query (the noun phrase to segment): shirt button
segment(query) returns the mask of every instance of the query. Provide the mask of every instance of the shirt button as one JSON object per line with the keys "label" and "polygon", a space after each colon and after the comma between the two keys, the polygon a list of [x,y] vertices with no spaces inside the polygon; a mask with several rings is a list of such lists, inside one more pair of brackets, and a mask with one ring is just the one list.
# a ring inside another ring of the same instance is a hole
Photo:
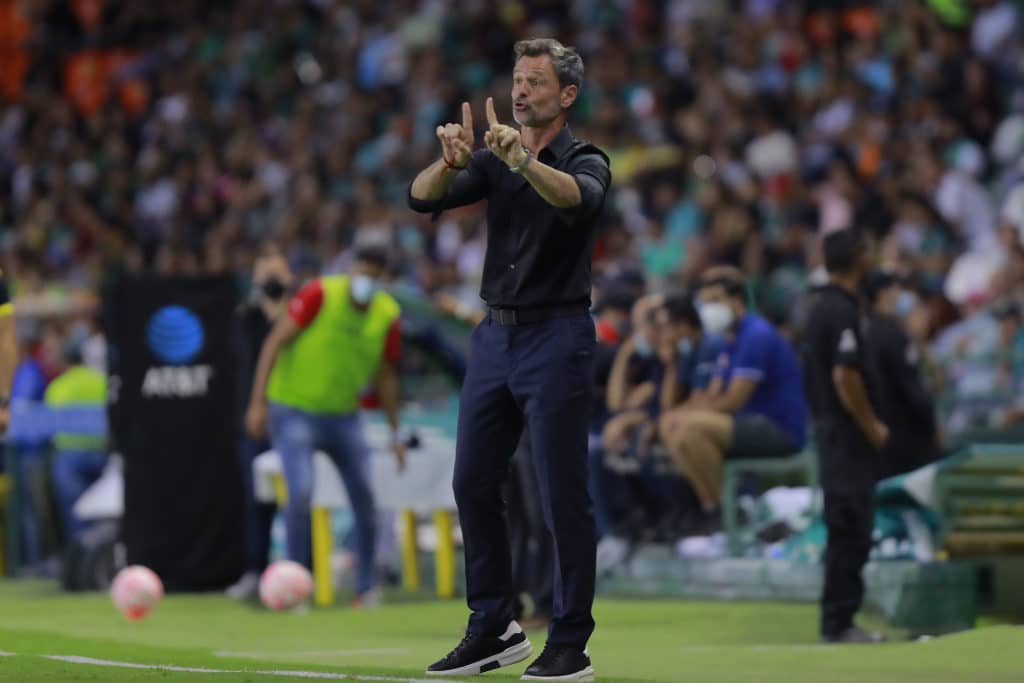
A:
{"label": "shirt button", "polygon": [[516,267],[516,263],[515,265],[514,263],[510,265],[510,267],[513,271]]}

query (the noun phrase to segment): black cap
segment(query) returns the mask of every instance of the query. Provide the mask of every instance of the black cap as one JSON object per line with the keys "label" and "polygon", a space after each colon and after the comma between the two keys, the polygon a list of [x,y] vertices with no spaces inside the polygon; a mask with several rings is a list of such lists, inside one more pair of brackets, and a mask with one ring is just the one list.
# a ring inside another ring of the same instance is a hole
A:
{"label": "black cap", "polygon": [[905,279],[897,274],[892,272],[876,270],[868,273],[863,279],[861,287],[865,297],[869,303],[874,304],[882,291],[893,286],[905,286]]}

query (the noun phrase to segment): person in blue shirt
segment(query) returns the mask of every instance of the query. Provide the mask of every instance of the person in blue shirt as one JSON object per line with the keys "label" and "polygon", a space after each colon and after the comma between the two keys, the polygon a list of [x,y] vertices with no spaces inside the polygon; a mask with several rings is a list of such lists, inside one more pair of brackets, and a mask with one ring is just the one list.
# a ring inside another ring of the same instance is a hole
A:
{"label": "person in blue shirt", "polygon": [[703,329],[707,335],[724,337],[725,345],[718,353],[715,372],[708,388],[679,407],[663,415],[659,422],[659,433],[676,466],[691,482],[702,505],[701,519],[695,521],[707,533],[720,524],[722,466],[725,458],[764,458],[783,457],[799,451],[804,446],[807,412],[798,360],[792,347],[767,320],[746,310],[746,280],[737,268],[722,266],[707,270],[700,280],[696,301]]}

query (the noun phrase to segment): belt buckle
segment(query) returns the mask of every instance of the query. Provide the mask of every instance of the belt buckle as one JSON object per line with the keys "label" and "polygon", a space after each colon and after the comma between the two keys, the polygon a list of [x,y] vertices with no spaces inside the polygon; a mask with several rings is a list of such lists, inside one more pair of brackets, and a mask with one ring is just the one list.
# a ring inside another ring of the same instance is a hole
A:
{"label": "belt buckle", "polygon": [[[500,324],[514,326],[518,325],[516,310],[512,309],[499,309],[499,320]],[[505,317],[507,313],[509,317]]]}

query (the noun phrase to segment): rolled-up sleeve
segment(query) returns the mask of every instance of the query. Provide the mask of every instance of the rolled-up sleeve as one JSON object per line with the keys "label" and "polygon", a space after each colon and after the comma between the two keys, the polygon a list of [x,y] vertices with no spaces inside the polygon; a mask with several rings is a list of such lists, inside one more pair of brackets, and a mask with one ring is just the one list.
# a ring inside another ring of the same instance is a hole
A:
{"label": "rolled-up sleeve", "polygon": [[603,157],[597,154],[583,154],[573,159],[567,171],[575,180],[579,188],[581,196],[581,202],[576,206],[558,209],[559,216],[565,221],[571,223],[579,219],[592,217],[598,213],[603,205],[611,180],[611,175],[608,163]]}
{"label": "rolled-up sleeve", "polygon": [[407,200],[409,208],[420,213],[431,213],[435,219],[444,210],[472,204],[482,199],[487,195],[488,183],[484,157],[489,153],[485,150],[477,150],[472,156],[466,169],[459,172],[445,196],[436,200],[429,200],[414,198],[411,192],[412,184],[409,185]]}

